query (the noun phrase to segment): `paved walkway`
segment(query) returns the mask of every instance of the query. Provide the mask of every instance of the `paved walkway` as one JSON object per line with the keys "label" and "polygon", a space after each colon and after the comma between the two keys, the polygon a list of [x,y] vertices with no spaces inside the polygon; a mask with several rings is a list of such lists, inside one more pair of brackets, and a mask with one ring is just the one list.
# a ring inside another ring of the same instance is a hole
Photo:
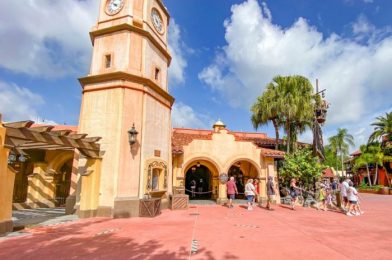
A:
{"label": "paved walkway", "polygon": [[139,259],[286,259],[392,259],[392,196],[364,194],[362,207],[366,214],[358,217],[349,217],[337,212],[325,212],[307,208],[299,208],[294,211],[282,206],[271,212],[261,208],[249,211],[238,205],[232,209],[215,205],[192,205],[190,209],[185,211],[172,211],[166,210],[157,218],[112,219],[104,218],[85,219],[53,226],[28,229],[29,236],[10,238],[0,241],[0,259]]}

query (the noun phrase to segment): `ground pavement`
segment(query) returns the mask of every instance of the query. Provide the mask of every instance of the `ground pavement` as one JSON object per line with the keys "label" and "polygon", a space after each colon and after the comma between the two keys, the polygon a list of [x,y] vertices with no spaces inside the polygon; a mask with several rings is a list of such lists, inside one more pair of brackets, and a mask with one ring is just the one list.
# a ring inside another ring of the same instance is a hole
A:
{"label": "ground pavement", "polygon": [[191,205],[191,209],[184,211],[173,211],[165,210],[159,217],[153,218],[114,219],[102,218],[85,219],[52,226],[29,228],[24,236],[0,239],[0,259],[161,259],[313,259],[392,259],[392,196],[362,194],[363,200],[362,207],[366,214],[358,217],[349,217],[336,212],[317,211],[313,209],[299,207],[294,211],[279,205],[274,212],[259,208],[249,211],[238,205],[232,209],[215,205]]}

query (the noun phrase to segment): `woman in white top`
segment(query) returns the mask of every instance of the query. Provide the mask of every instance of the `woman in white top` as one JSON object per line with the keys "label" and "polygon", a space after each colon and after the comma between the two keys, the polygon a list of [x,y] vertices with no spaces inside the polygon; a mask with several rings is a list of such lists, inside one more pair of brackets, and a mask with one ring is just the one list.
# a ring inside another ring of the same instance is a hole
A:
{"label": "woman in white top", "polygon": [[357,215],[357,216],[361,214],[362,213],[359,208],[359,196],[357,190],[353,187],[353,183],[351,180],[349,183],[349,187],[347,190],[347,198],[349,202],[349,206],[348,211],[346,214],[349,216]]}
{"label": "woman in white top", "polygon": [[248,179],[247,183],[245,187],[245,195],[247,199],[248,208],[246,209],[250,210],[253,210],[253,202],[255,195],[255,188],[253,184],[253,179]]}

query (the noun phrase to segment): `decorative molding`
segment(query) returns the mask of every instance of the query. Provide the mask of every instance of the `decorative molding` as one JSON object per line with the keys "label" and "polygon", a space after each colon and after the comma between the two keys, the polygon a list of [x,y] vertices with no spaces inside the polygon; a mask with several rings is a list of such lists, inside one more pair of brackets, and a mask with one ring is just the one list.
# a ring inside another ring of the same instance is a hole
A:
{"label": "decorative molding", "polygon": [[[118,72],[112,72],[103,74],[87,76],[88,77],[79,78],[79,81],[83,88],[87,85],[92,84],[100,83],[109,81],[122,80],[126,80],[142,84],[148,87],[169,102],[171,107],[173,104],[175,99],[171,95],[150,79],[139,76],[134,75],[126,72],[116,71]],[[88,92],[101,90],[111,88],[130,88],[129,86],[119,86],[106,87],[83,90],[83,93]],[[153,97],[154,97],[151,93],[144,91],[146,93]]]}
{"label": "decorative molding", "polygon": [[170,65],[172,58],[167,48],[162,47],[162,46],[158,41],[150,32],[133,25],[127,23],[123,23],[121,24],[116,25],[106,28],[105,28],[94,30],[90,32],[90,36],[93,46],[94,44],[94,40],[96,37],[121,31],[128,31],[135,32],[147,38],[162,54],[167,60],[168,66]]}

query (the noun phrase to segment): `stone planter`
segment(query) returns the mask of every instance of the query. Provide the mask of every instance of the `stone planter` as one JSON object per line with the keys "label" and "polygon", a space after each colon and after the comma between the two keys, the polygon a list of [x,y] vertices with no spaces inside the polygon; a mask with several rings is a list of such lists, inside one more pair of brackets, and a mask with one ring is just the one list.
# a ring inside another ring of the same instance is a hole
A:
{"label": "stone planter", "polygon": [[359,189],[358,191],[361,193],[377,194],[379,194],[379,192],[375,190],[367,190]]}
{"label": "stone planter", "polygon": [[379,190],[379,194],[385,195],[389,195],[389,187],[383,187]]}

